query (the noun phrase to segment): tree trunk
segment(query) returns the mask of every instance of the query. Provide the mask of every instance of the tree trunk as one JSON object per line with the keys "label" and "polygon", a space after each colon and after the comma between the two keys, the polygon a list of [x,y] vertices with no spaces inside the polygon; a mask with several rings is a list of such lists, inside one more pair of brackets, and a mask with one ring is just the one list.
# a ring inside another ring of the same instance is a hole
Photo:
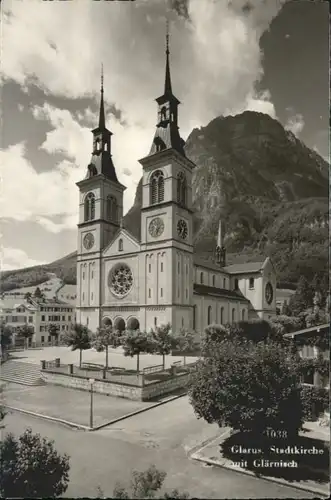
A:
{"label": "tree trunk", "polygon": [[108,345],[106,345],[106,369],[107,371],[109,366],[108,355]]}
{"label": "tree trunk", "polygon": [[81,369],[82,361],[82,349],[80,349],[80,355],[79,362],[79,366]]}
{"label": "tree trunk", "polygon": [[137,354],[137,373],[139,373],[139,354]]}
{"label": "tree trunk", "polygon": [[165,354],[164,353],[162,354],[163,360],[163,371],[165,368]]}

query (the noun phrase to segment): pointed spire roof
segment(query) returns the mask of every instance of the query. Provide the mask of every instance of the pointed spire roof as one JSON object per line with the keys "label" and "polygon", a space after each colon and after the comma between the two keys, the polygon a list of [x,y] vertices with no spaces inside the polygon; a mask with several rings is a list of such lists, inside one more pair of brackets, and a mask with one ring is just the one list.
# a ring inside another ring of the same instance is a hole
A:
{"label": "pointed spire roof", "polygon": [[220,218],[219,223],[218,229],[217,242],[217,248],[221,248],[223,246],[222,229],[222,221]]}
{"label": "pointed spire roof", "polygon": [[165,89],[164,91],[165,95],[170,94],[172,94],[172,88],[171,81],[170,70],[169,53],[170,55],[169,46],[169,22],[167,19],[166,24],[166,62],[165,83]]}
{"label": "pointed spire roof", "polygon": [[101,66],[101,99],[100,103],[99,120],[99,129],[105,129],[105,120],[104,101],[104,91],[103,82],[104,78],[103,71],[103,63]]}

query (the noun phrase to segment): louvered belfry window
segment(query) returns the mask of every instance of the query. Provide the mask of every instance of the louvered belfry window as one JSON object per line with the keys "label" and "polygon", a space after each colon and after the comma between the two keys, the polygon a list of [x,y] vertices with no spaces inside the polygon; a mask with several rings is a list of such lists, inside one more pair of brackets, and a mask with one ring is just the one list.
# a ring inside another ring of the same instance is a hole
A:
{"label": "louvered belfry window", "polygon": [[108,195],[107,197],[106,204],[106,216],[107,220],[110,220],[114,222],[117,222],[118,217],[118,213],[117,200],[112,196]]}
{"label": "louvered belfry window", "polygon": [[92,193],[88,193],[85,199],[84,206],[84,220],[86,221],[93,220],[95,217],[95,195]]}
{"label": "louvered belfry window", "polygon": [[178,203],[182,205],[186,205],[186,180],[185,175],[181,172],[180,172],[177,177],[177,199]]}
{"label": "louvered belfry window", "polygon": [[150,182],[150,200],[151,204],[156,204],[161,202],[164,201],[164,176],[162,172],[163,171],[157,170],[152,174]]}

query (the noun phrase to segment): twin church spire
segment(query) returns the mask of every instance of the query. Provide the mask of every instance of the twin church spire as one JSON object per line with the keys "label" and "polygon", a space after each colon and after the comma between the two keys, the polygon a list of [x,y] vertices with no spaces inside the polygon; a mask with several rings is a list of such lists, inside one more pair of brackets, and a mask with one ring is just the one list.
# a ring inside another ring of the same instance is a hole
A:
{"label": "twin church spire", "polygon": [[[165,76],[164,93],[156,99],[158,106],[158,118],[153,142],[148,157],[165,149],[173,149],[185,156],[184,146],[185,142],[179,135],[178,118],[178,107],[181,102],[173,95],[170,70],[169,30],[169,24],[167,20],[166,39],[166,59]],[[111,140],[112,132],[106,128],[104,100],[104,81],[103,64],[101,70],[101,92],[98,127],[92,130],[93,136],[93,149],[91,162],[88,167],[87,178],[100,174],[103,174],[112,180],[118,182],[112,159],[111,150]]]}

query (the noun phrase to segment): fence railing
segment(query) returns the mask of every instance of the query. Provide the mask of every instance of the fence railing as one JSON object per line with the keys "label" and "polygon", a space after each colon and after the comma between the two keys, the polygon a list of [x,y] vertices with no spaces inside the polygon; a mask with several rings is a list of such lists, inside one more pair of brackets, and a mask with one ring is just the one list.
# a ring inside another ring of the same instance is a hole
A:
{"label": "fence railing", "polygon": [[164,371],[164,366],[162,365],[153,365],[148,367],[147,367],[142,370],[142,374],[145,375],[159,372]]}

